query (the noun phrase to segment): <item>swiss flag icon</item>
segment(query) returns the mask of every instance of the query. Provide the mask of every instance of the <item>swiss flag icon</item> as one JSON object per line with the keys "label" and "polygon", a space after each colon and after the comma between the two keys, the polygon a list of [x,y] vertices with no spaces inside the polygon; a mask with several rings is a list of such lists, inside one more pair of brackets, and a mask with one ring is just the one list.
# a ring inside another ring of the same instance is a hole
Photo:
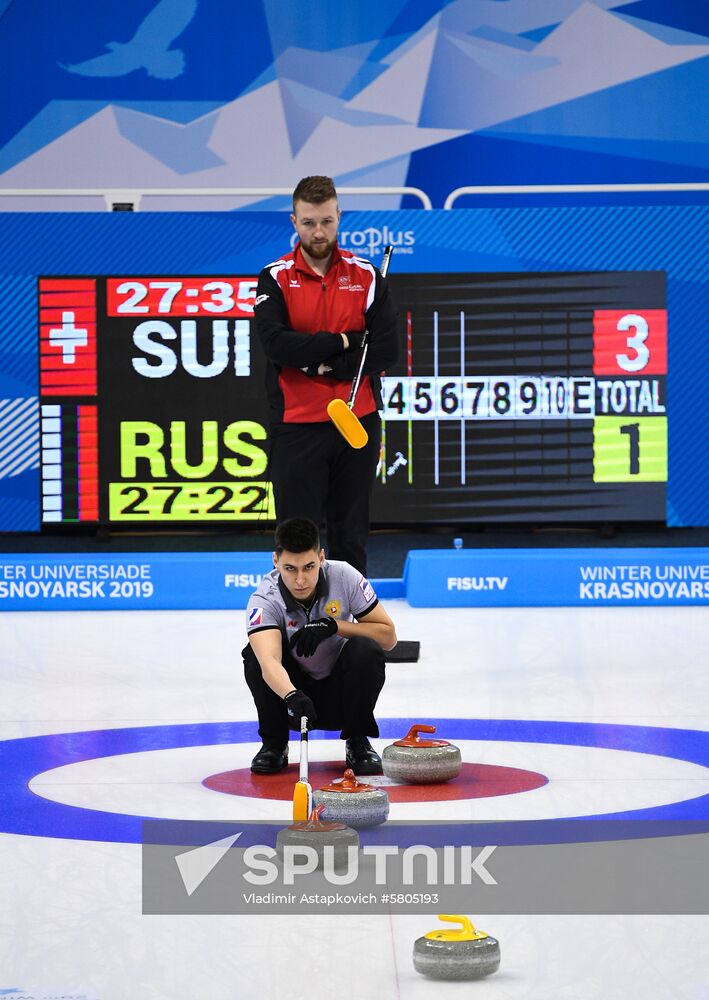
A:
{"label": "swiss flag icon", "polygon": [[667,311],[658,309],[629,309],[625,310],[595,310],[593,316],[594,374],[606,374],[623,376],[661,374],[667,373]]}
{"label": "swiss flag icon", "polygon": [[96,357],[96,279],[64,278],[41,278],[39,283],[40,356],[41,390],[42,396],[58,396],[95,395],[97,390]]}

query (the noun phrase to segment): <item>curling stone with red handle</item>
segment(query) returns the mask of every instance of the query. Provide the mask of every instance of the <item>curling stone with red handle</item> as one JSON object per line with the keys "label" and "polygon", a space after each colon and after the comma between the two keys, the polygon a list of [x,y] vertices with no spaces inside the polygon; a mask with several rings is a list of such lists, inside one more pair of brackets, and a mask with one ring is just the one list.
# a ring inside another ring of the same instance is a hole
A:
{"label": "curling stone with red handle", "polygon": [[382,755],[382,764],[384,773],[387,777],[406,783],[434,784],[444,782],[456,777],[461,772],[462,760],[459,748],[444,740],[423,739],[419,737],[419,733],[436,733],[436,726],[415,723],[404,738],[386,747]]}
{"label": "curling stone with red handle", "polygon": [[480,978],[498,971],[501,958],[499,942],[484,932],[476,930],[467,916],[459,915],[439,915],[440,920],[461,925],[455,930],[436,929],[417,939],[414,944],[413,961],[416,971],[429,978],[441,980],[470,980]]}
{"label": "curling stone with red handle", "polygon": [[389,801],[385,790],[358,781],[351,769],[346,769],[342,779],[325,786],[314,792],[313,799],[315,805],[324,805],[323,818],[329,821],[344,823],[357,830],[373,827],[386,821],[389,811]]}
{"label": "curling stone with red handle", "polygon": [[279,832],[276,841],[276,849],[281,862],[285,846],[298,847],[308,846],[315,849],[318,857],[317,870],[323,870],[326,846],[332,848],[332,866],[335,871],[348,867],[349,848],[359,849],[359,835],[355,830],[339,822],[324,822],[321,817],[324,807],[320,805],[314,807],[309,820],[295,823]]}

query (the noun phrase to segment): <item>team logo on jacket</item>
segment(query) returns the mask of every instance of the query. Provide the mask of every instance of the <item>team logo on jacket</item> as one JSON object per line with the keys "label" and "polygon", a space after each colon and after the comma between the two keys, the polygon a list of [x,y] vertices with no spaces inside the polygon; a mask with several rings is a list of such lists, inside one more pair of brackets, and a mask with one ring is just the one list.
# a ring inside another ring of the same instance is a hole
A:
{"label": "team logo on jacket", "polygon": [[263,608],[258,607],[252,609],[249,613],[249,627],[253,627],[258,626],[262,624],[262,620]]}
{"label": "team logo on jacket", "polygon": [[335,618],[339,617],[341,613],[341,605],[340,601],[334,600],[330,600],[325,606],[325,611],[328,616]]}
{"label": "team logo on jacket", "polygon": [[360,589],[361,589],[366,600],[371,600],[374,596],[374,592],[372,587],[368,580],[364,578],[362,578],[359,584]]}
{"label": "team logo on jacket", "polygon": [[349,275],[341,275],[338,279],[338,285],[343,286],[349,285],[350,281]]}

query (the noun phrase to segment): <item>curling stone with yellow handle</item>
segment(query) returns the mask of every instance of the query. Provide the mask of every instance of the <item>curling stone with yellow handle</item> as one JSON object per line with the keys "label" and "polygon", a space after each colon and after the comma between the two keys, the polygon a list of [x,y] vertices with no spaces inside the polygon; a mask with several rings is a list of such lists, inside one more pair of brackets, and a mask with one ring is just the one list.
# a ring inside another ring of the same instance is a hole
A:
{"label": "curling stone with yellow handle", "polygon": [[413,724],[404,738],[386,747],[382,755],[382,766],[384,774],[388,777],[402,782],[420,784],[435,784],[444,782],[456,777],[460,773],[462,762],[460,749],[447,741],[421,738],[420,733],[432,734],[436,732],[436,726],[424,724]]}
{"label": "curling stone with yellow handle", "polygon": [[436,929],[417,939],[414,944],[413,963],[416,971],[429,978],[441,980],[473,980],[492,974],[498,970],[501,958],[499,942],[484,932],[476,930],[467,916],[442,914],[438,916],[441,921],[460,924],[456,930]]}

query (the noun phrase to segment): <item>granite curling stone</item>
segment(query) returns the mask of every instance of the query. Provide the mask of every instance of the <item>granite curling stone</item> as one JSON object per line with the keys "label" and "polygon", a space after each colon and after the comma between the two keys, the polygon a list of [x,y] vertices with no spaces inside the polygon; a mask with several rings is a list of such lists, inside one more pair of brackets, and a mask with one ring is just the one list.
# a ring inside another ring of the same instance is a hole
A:
{"label": "granite curling stone", "polygon": [[336,871],[348,868],[348,850],[351,846],[358,851],[360,842],[358,832],[340,822],[323,822],[321,817],[324,807],[320,805],[314,807],[309,820],[295,823],[279,832],[276,841],[276,848],[279,861],[283,861],[284,850],[285,846],[298,847],[308,846],[315,849],[318,858],[316,870],[322,870],[325,862],[325,847],[331,846],[333,860],[328,864]]}
{"label": "granite curling stone", "polygon": [[496,972],[500,965],[501,956],[499,942],[482,931],[478,931],[465,915],[439,915],[439,920],[461,924],[456,930],[435,929],[414,942],[413,963],[416,971],[429,978],[441,980],[467,980],[478,979]]}
{"label": "granite curling stone", "polygon": [[389,811],[389,801],[385,790],[358,781],[351,769],[346,769],[342,779],[325,786],[314,792],[313,799],[314,804],[324,806],[323,817],[330,821],[343,823],[357,830],[373,827],[382,823],[387,819]]}
{"label": "granite curling stone", "polygon": [[462,760],[459,748],[446,741],[420,738],[419,733],[436,733],[436,726],[415,723],[404,738],[386,747],[382,755],[382,765],[384,774],[388,777],[402,782],[419,784],[435,784],[444,782],[456,777],[461,772]]}

